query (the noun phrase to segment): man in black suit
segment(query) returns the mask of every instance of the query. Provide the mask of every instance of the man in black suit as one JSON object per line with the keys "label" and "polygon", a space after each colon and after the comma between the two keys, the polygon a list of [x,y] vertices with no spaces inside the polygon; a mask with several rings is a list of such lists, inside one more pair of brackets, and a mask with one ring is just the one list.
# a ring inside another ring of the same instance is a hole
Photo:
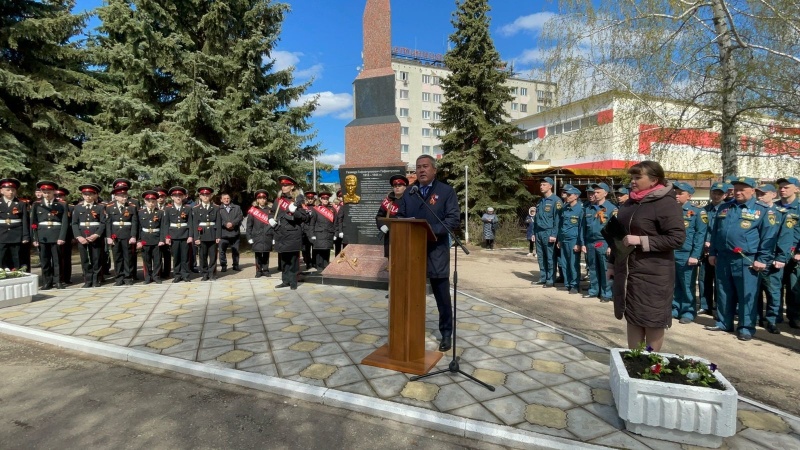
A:
{"label": "man in black suit", "polygon": [[[412,193],[415,189],[407,189],[401,199],[397,216],[399,218],[418,218],[427,220],[437,239],[427,243],[427,274],[439,313],[439,328],[442,338],[438,349],[444,353],[452,347],[453,322],[451,297],[449,287],[450,265],[450,238],[448,230],[457,230],[460,225],[460,210],[454,189],[446,183],[436,180],[436,160],[429,155],[422,155],[416,159],[416,169],[417,181],[415,185],[418,189],[419,195]],[[437,218],[444,222],[444,228]],[[429,209],[423,202],[428,203]]]}
{"label": "man in black suit", "polygon": [[227,263],[226,250],[230,247],[232,260],[232,269],[240,272],[239,258],[240,226],[243,220],[243,216],[240,206],[231,203],[231,198],[229,194],[225,193],[220,196],[221,204],[219,208],[219,217],[222,226],[221,231],[219,249],[219,260],[222,272],[227,272]]}

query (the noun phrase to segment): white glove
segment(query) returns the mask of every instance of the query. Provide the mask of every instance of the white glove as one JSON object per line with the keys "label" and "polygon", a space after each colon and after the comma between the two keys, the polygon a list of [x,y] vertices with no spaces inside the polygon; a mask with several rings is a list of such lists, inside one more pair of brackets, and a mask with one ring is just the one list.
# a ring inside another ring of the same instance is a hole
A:
{"label": "white glove", "polygon": [[269,222],[270,226],[275,227],[277,223],[275,219],[274,218],[270,218],[268,222]]}
{"label": "white glove", "polygon": [[334,235],[333,237],[333,241],[336,241],[337,240],[337,236]]}
{"label": "white glove", "polygon": [[248,239],[248,243],[251,244],[255,243],[254,242],[253,239]]}
{"label": "white glove", "polygon": [[293,203],[289,205],[288,209],[290,213],[294,213],[297,209],[297,206]]}
{"label": "white glove", "polygon": [[316,239],[316,236],[312,236],[311,239],[313,241],[317,240]]}
{"label": "white glove", "polygon": [[272,242],[272,243],[274,246],[276,242],[275,241],[274,239]]}
{"label": "white glove", "polygon": [[380,229],[384,234],[388,233],[389,229],[386,225],[382,225]]}
{"label": "white glove", "polygon": [[339,235],[340,238],[343,238],[343,232],[340,232]]}

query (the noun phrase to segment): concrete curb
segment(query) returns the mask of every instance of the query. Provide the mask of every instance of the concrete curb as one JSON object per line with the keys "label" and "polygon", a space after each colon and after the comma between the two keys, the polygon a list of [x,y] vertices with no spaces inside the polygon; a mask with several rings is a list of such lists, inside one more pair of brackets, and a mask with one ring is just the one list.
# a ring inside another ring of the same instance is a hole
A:
{"label": "concrete curb", "polygon": [[106,358],[138,364],[152,368],[156,368],[245,387],[296,399],[367,414],[414,426],[418,426],[459,436],[517,448],[538,448],[559,450],[576,449],[603,449],[607,447],[576,441],[479,421],[357,394],[303,384],[298,382],[232,369],[213,367],[200,363],[94,341],[89,341],[78,338],[7,323],[0,322],[0,333]]}

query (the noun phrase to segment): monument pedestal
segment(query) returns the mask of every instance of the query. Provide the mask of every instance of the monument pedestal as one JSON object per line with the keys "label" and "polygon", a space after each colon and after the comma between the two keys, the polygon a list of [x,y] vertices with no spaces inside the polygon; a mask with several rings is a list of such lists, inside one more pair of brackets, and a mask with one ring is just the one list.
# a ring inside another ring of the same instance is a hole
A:
{"label": "monument pedestal", "polygon": [[330,263],[321,273],[321,284],[352,286],[375,289],[388,289],[389,274],[388,269],[388,260],[383,256],[384,250],[382,245],[354,244],[348,244]]}

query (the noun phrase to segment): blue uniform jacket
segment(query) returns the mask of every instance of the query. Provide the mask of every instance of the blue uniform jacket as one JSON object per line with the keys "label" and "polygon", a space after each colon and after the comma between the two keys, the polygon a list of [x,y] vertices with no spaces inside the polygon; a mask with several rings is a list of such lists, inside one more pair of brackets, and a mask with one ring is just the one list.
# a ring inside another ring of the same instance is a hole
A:
{"label": "blue uniform jacket", "polygon": [[582,223],[582,231],[581,238],[579,245],[584,246],[604,239],[601,232],[605,225],[611,217],[617,215],[617,206],[606,200],[601,204],[594,204],[590,203],[584,207],[584,217]]}
{"label": "blue uniform jacket", "polygon": [[719,211],[727,202],[723,201],[716,206],[709,202],[701,208],[706,211],[708,223],[707,224],[707,229],[706,233],[705,242],[711,242],[711,236],[714,230],[715,224],[715,220],[716,216]]}
{"label": "blue uniform jacket", "polygon": [[534,231],[537,232],[549,231],[550,237],[556,237],[559,229],[559,222],[560,211],[563,206],[563,202],[558,195],[552,194],[548,197],[543,197],[537,205],[537,213],[534,222]]}
{"label": "blue uniform jacket", "polygon": [[687,201],[682,207],[683,220],[686,231],[686,238],[681,248],[675,251],[678,252],[688,253],[688,258],[695,258],[699,260],[703,252],[704,244],[707,233],[708,213],[703,209]]}
{"label": "blue uniform jacket", "polygon": [[775,205],[776,210],[784,216],[781,225],[778,235],[776,247],[775,260],[781,262],[785,263],[791,260],[796,251],[800,233],[797,226],[800,219],[800,200],[796,199],[788,205],[779,204]]}
{"label": "blue uniform jacket", "polygon": [[580,240],[581,226],[581,222],[583,214],[583,206],[579,201],[573,207],[566,203],[561,209],[561,216],[559,220],[560,225],[558,235],[558,241],[563,243],[567,241],[574,242],[572,245],[576,245]]}
{"label": "blue uniform jacket", "polygon": [[[429,241],[427,247],[427,277],[432,278],[449,278],[449,237],[447,231],[425,206],[417,195],[411,195],[409,187],[401,198],[397,218],[414,218],[425,219],[430,225],[437,239],[434,243]],[[435,215],[440,218],[447,228],[455,232],[460,228],[460,210],[455,192],[451,186],[435,179],[428,193],[423,198]],[[419,186],[416,182],[414,185]]]}
{"label": "blue uniform jacket", "polygon": [[736,256],[733,250],[741,247],[743,255],[753,261],[757,261],[768,265],[773,261],[776,240],[779,227],[778,223],[777,212],[753,198],[741,204],[734,202],[727,203],[721,206],[715,219],[715,228],[712,238],[709,256],[723,256],[729,258]]}

